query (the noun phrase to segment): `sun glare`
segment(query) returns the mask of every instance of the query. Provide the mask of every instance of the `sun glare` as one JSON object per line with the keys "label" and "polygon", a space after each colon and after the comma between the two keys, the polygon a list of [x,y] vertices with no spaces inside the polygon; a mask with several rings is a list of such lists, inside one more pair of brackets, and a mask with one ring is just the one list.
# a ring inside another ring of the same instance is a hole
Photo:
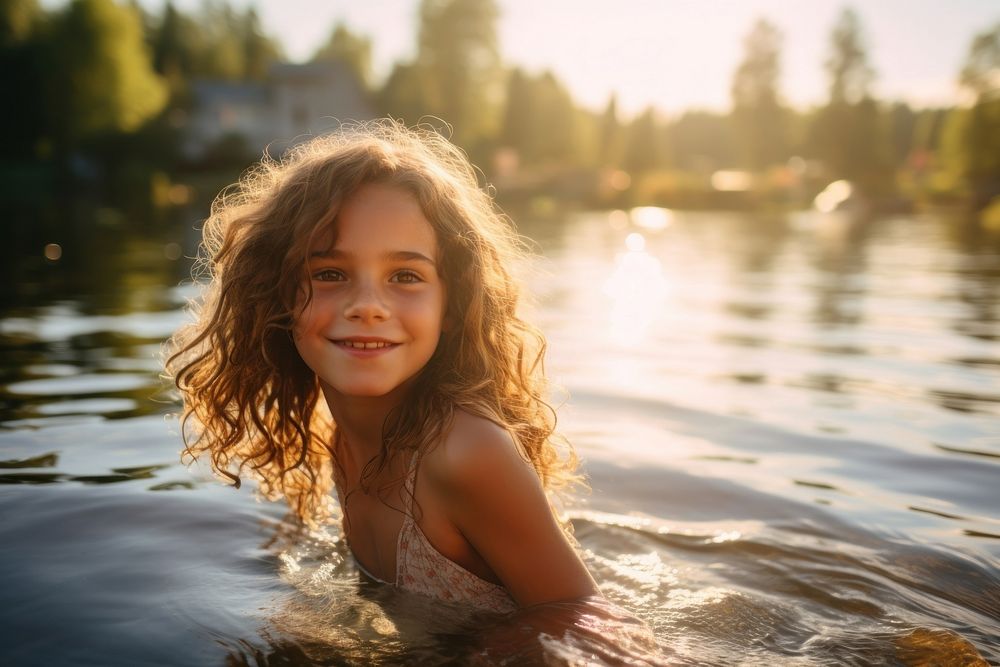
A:
{"label": "sun glare", "polygon": [[646,344],[652,326],[661,311],[668,292],[667,285],[660,262],[647,251],[645,238],[640,232],[631,232],[624,239],[625,251],[618,254],[612,274],[605,283],[603,292],[611,301],[607,332],[611,341],[617,344],[634,347]]}

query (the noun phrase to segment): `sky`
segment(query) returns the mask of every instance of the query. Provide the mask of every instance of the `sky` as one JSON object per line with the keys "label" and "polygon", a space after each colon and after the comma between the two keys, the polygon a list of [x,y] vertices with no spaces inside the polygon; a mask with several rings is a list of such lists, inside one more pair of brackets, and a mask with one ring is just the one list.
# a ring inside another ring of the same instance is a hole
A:
{"label": "sky", "polygon": [[[629,114],[653,105],[667,114],[691,108],[722,110],[729,108],[731,76],[742,57],[744,39],[758,17],[766,18],[783,32],[781,91],[786,101],[799,108],[823,102],[828,82],[822,65],[828,54],[829,33],[844,4],[843,0],[496,0],[501,11],[498,28],[503,61],[537,73],[549,69],[566,85],[577,102],[592,109],[604,108],[612,92],[618,95],[619,108]],[[957,96],[956,78],[974,35],[1000,23],[1000,0],[870,0],[851,3],[860,17],[876,77],[874,91],[880,99],[903,99],[917,106],[953,105]],[[327,38],[337,20],[373,39],[375,74],[383,78],[397,60],[411,58],[415,50],[417,0],[229,0],[233,6],[256,6],[266,32],[280,39],[290,60],[306,60]],[[175,0],[176,7],[194,11],[203,0]],[[164,0],[139,0],[146,8],[159,13]]]}

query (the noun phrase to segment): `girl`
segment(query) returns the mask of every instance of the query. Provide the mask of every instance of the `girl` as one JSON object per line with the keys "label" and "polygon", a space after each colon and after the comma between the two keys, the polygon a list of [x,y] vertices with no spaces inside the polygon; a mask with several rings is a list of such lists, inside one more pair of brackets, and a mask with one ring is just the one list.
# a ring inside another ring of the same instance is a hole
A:
{"label": "girl", "polygon": [[544,401],[543,337],[517,315],[518,287],[508,268],[523,255],[514,232],[481,188],[465,155],[435,132],[407,129],[393,120],[351,126],[299,146],[278,163],[267,159],[215,202],[203,233],[209,283],[194,323],[176,333],[167,367],[183,397],[185,452],[191,459],[207,452],[214,470],[239,485],[241,473],[251,472],[268,498],[284,497],[306,523],[328,519],[331,480],[338,492],[346,540],[361,572],[369,579],[437,597],[498,611],[597,594],[596,586],[550,508],[546,493],[575,480],[573,451],[561,457],[553,440],[554,416]]}

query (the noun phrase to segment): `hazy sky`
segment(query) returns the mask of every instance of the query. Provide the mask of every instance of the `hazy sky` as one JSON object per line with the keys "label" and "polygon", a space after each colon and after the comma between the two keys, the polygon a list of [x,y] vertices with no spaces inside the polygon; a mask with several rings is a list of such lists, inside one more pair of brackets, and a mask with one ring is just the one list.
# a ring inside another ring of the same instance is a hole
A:
{"label": "hazy sky", "polygon": [[[593,108],[603,107],[612,91],[617,91],[621,108],[631,113],[651,104],[669,112],[692,107],[724,109],[729,106],[729,80],[742,55],[743,41],[757,17],[765,17],[783,30],[782,89],[786,99],[797,107],[819,102],[825,96],[826,78],[822,65],[827,55],[830,30],[844,2],[840,0],[497,0],[500,9],[499,34],[504,61],[535,71],[551,69],[580,103]],[[878,73],[874,89],[880,98],[904,98],[916,104],[947,104],[955,101],[955,80],[974,34],[1000,22],[1000,0],[871,0],[851,3],[860,16],[869,48],[870,61]],[[291,60],[307,58],[326,38],[337,19],[373,38],[376,73],[382,77],[396,60],[412,56],[415,48],[415,19],[418,0],[232,0],[234,6],[256,5],[266,31],[280,38]],[[202,0],[174,0],[178,8],[197,9]],[[154,12],[163,8],[162,0],[140,0]]]}

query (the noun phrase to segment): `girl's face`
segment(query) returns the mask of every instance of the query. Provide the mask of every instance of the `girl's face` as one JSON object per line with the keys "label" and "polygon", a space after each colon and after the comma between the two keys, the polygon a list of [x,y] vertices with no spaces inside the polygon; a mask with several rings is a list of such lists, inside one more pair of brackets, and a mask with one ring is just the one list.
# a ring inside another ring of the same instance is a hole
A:
{"label": "girl's face", "polygon": [[326,396],[378,397],[404,389],[433,356],[441,334],[446,302],[445,286],[438,272],[439,261],[436,236],[414,196],[400,187],[380,184],[364,185],[343,204],[336,218],[336,243],[332,231],[320,234],[309,251],[308,272],[313,294],[308,304],[302,291],[293,328],[294,343],[302,359],[317,375]]}

